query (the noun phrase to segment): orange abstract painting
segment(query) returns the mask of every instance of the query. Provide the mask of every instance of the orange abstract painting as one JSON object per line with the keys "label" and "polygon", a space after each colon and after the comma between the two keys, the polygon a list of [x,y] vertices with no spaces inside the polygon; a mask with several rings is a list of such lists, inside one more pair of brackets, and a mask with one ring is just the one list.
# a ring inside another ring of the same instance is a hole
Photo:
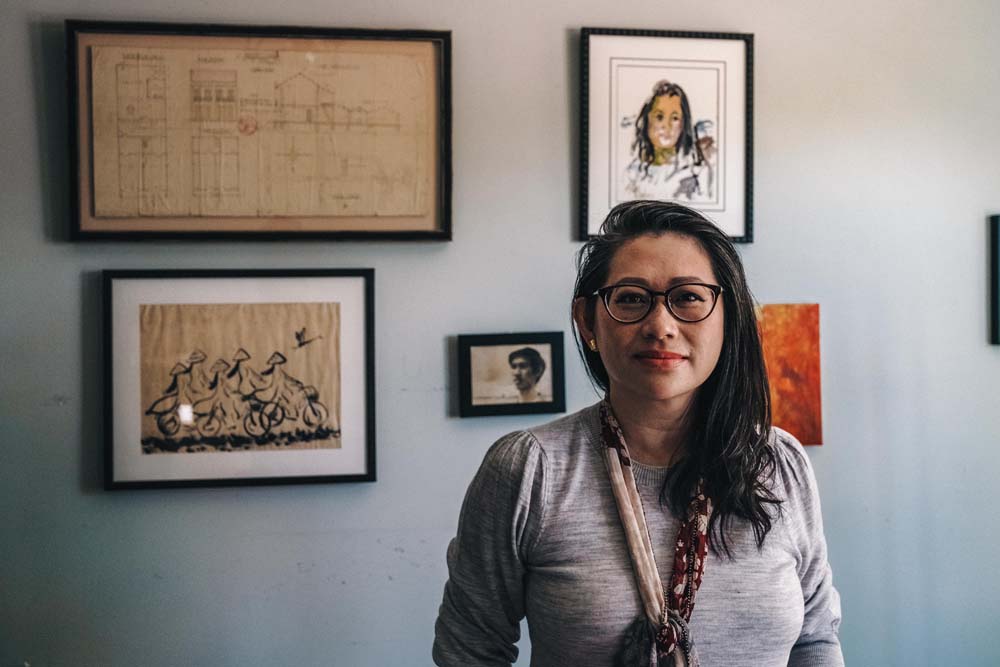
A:
{"label": "orange abstract painting", "polygon": [[764,354],[770,386],[773,424],[793,434],[805,445],[822,445],[822,415],[820,369],[819,304],[769,304],[761,307],[759,320]]}

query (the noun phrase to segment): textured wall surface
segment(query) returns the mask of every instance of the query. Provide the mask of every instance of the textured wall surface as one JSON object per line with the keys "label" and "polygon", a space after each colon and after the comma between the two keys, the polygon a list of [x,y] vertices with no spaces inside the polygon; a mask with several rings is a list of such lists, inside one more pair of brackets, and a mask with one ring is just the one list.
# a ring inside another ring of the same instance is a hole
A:
{"label": "textured wall surface", "polygon": [[[695,2],[367,0],[232,3],[172,0],[142,8],[123,0],[9,0],[0,11],[0,147],[0,665],[426,665],[445,573],[444,558],[466,486],[490,442],[503,433],[541,420],[529,416],[459,420],[451,415],[453,365],[449,337],[461,333],[568,329],[577,192],[578,27],[593,26],[752,32],[756,35],[755,243],[741,248],[755,293],[762,302],[821,303],[824,447],[810,451],[819,478],[835,579],[843,597],[845,654],[850,665],[998,664],[1000,576],[993,565],[1000,536],[1000,348],[987,345],[987,214],[1000,212],[1000,126],[994,121],[1000,101],[1000,16],[989,2]],[[355,242],[68,242],[68,183],[63,19],[73,18],[441,29],[454,30],[454,242],[430,244]],[[374,484],[107,493],[101,490],[102,435],[99,271],[105,268],[375,267],[379,482]],[[575,410],[595,400],[576,358],[568,356],[568,405]]]}

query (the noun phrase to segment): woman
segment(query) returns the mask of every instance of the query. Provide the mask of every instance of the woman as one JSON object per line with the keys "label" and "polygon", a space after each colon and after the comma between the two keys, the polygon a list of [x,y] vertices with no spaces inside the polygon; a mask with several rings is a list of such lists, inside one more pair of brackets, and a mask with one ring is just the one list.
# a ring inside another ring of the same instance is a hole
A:
{"label": "woman", "polygon": [[651,96],[647,98],[634,122],[635,134],[632,146],[636,158],[627,166],[627,192],[630,197],[641,198],[657,196],[661,198],[711,199],[714,185],[710,158],[714,153],[714,141],[708,134],[712,125],[711,121],[703,120],[693,125],[689,100],[681,85],[662,79],[654,84]]}
{"label": "woman", "polygon": [[791,435],[770,426],[768,390],[752,300],[738,254],[726,236],[697,212],[676,204],[637,200],[613,208],[602,229],[580,252],[573,310],[579,345],[592,380],[607,394],[602,403],[546,425],[502,437],[489,451],[465,498],[458,533],[448,549],[449,577],[437,624],[433,656],[438,665],[506,665],[515,660],[520,618],[528,616],[534,665],[754,665],[843,665],[837,632],[840,619],[839,598],[832,584],[814,476],[802,447]]}

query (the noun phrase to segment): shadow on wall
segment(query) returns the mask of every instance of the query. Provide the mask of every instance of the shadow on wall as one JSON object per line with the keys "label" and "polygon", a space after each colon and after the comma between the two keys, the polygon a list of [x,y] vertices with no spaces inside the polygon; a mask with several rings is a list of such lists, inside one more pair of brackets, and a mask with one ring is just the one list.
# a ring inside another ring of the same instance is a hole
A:
{"label": "shadow on wall", "polygon": [[67,87],[65,30],[62,20],[41,19],[29,23],[32,56],[35,107],[33,116],[37,119],[39,164],[45,238],[55,242],[69,242],[70,218],[69,143],[71,139],[69,128]]}
{"label": "shadow on wall", "polygon": [[102,437],[107,437],[101,423],[105,408],[107,379],[105,373],[102,321],[102,286],[100,271],[83,271],[80,275],[80,338],[81,372],[79,380],[80,412],[81,417],[79,446],[80,470],[80,489],[85,494],[103,494],[103,447]]}

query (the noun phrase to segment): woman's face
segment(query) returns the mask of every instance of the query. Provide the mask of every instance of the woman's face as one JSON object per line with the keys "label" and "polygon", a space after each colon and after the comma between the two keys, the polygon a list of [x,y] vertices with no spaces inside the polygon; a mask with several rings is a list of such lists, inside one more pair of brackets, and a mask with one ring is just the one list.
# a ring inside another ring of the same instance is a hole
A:
{"label": "woman's face", "polygon": [[675,147],[681,135],[683,124],[683,117],[680,96],[657,96],[647,116],[647,136],[655,149],[662,149]]}
{"label": "woman's face", "polygon": [[[666,308],[662,297],[656,297],[653,310],[638,323],[622,324],[612,319],[603,303],[596,304],[592,328],[588,327],[584,313],[584,300],[577,301],[574,308],[577,325],[587,340],[594,339],[610,380],[610,390],[615,399],[636,402],[673,402],[679,408],[686,408],[699,388],[714,370],[721,352],[724,334],[724,310],[721,298],[709,318],[695,323],[682,322],[673,317]],[[626,242],[613,257],[605,286],[626,282],[644,285],[655,291],[663,291],[676,284],[691,282],[718,284],[709,257],[699,243],[691,237],[674,233],[645,235]]]}

